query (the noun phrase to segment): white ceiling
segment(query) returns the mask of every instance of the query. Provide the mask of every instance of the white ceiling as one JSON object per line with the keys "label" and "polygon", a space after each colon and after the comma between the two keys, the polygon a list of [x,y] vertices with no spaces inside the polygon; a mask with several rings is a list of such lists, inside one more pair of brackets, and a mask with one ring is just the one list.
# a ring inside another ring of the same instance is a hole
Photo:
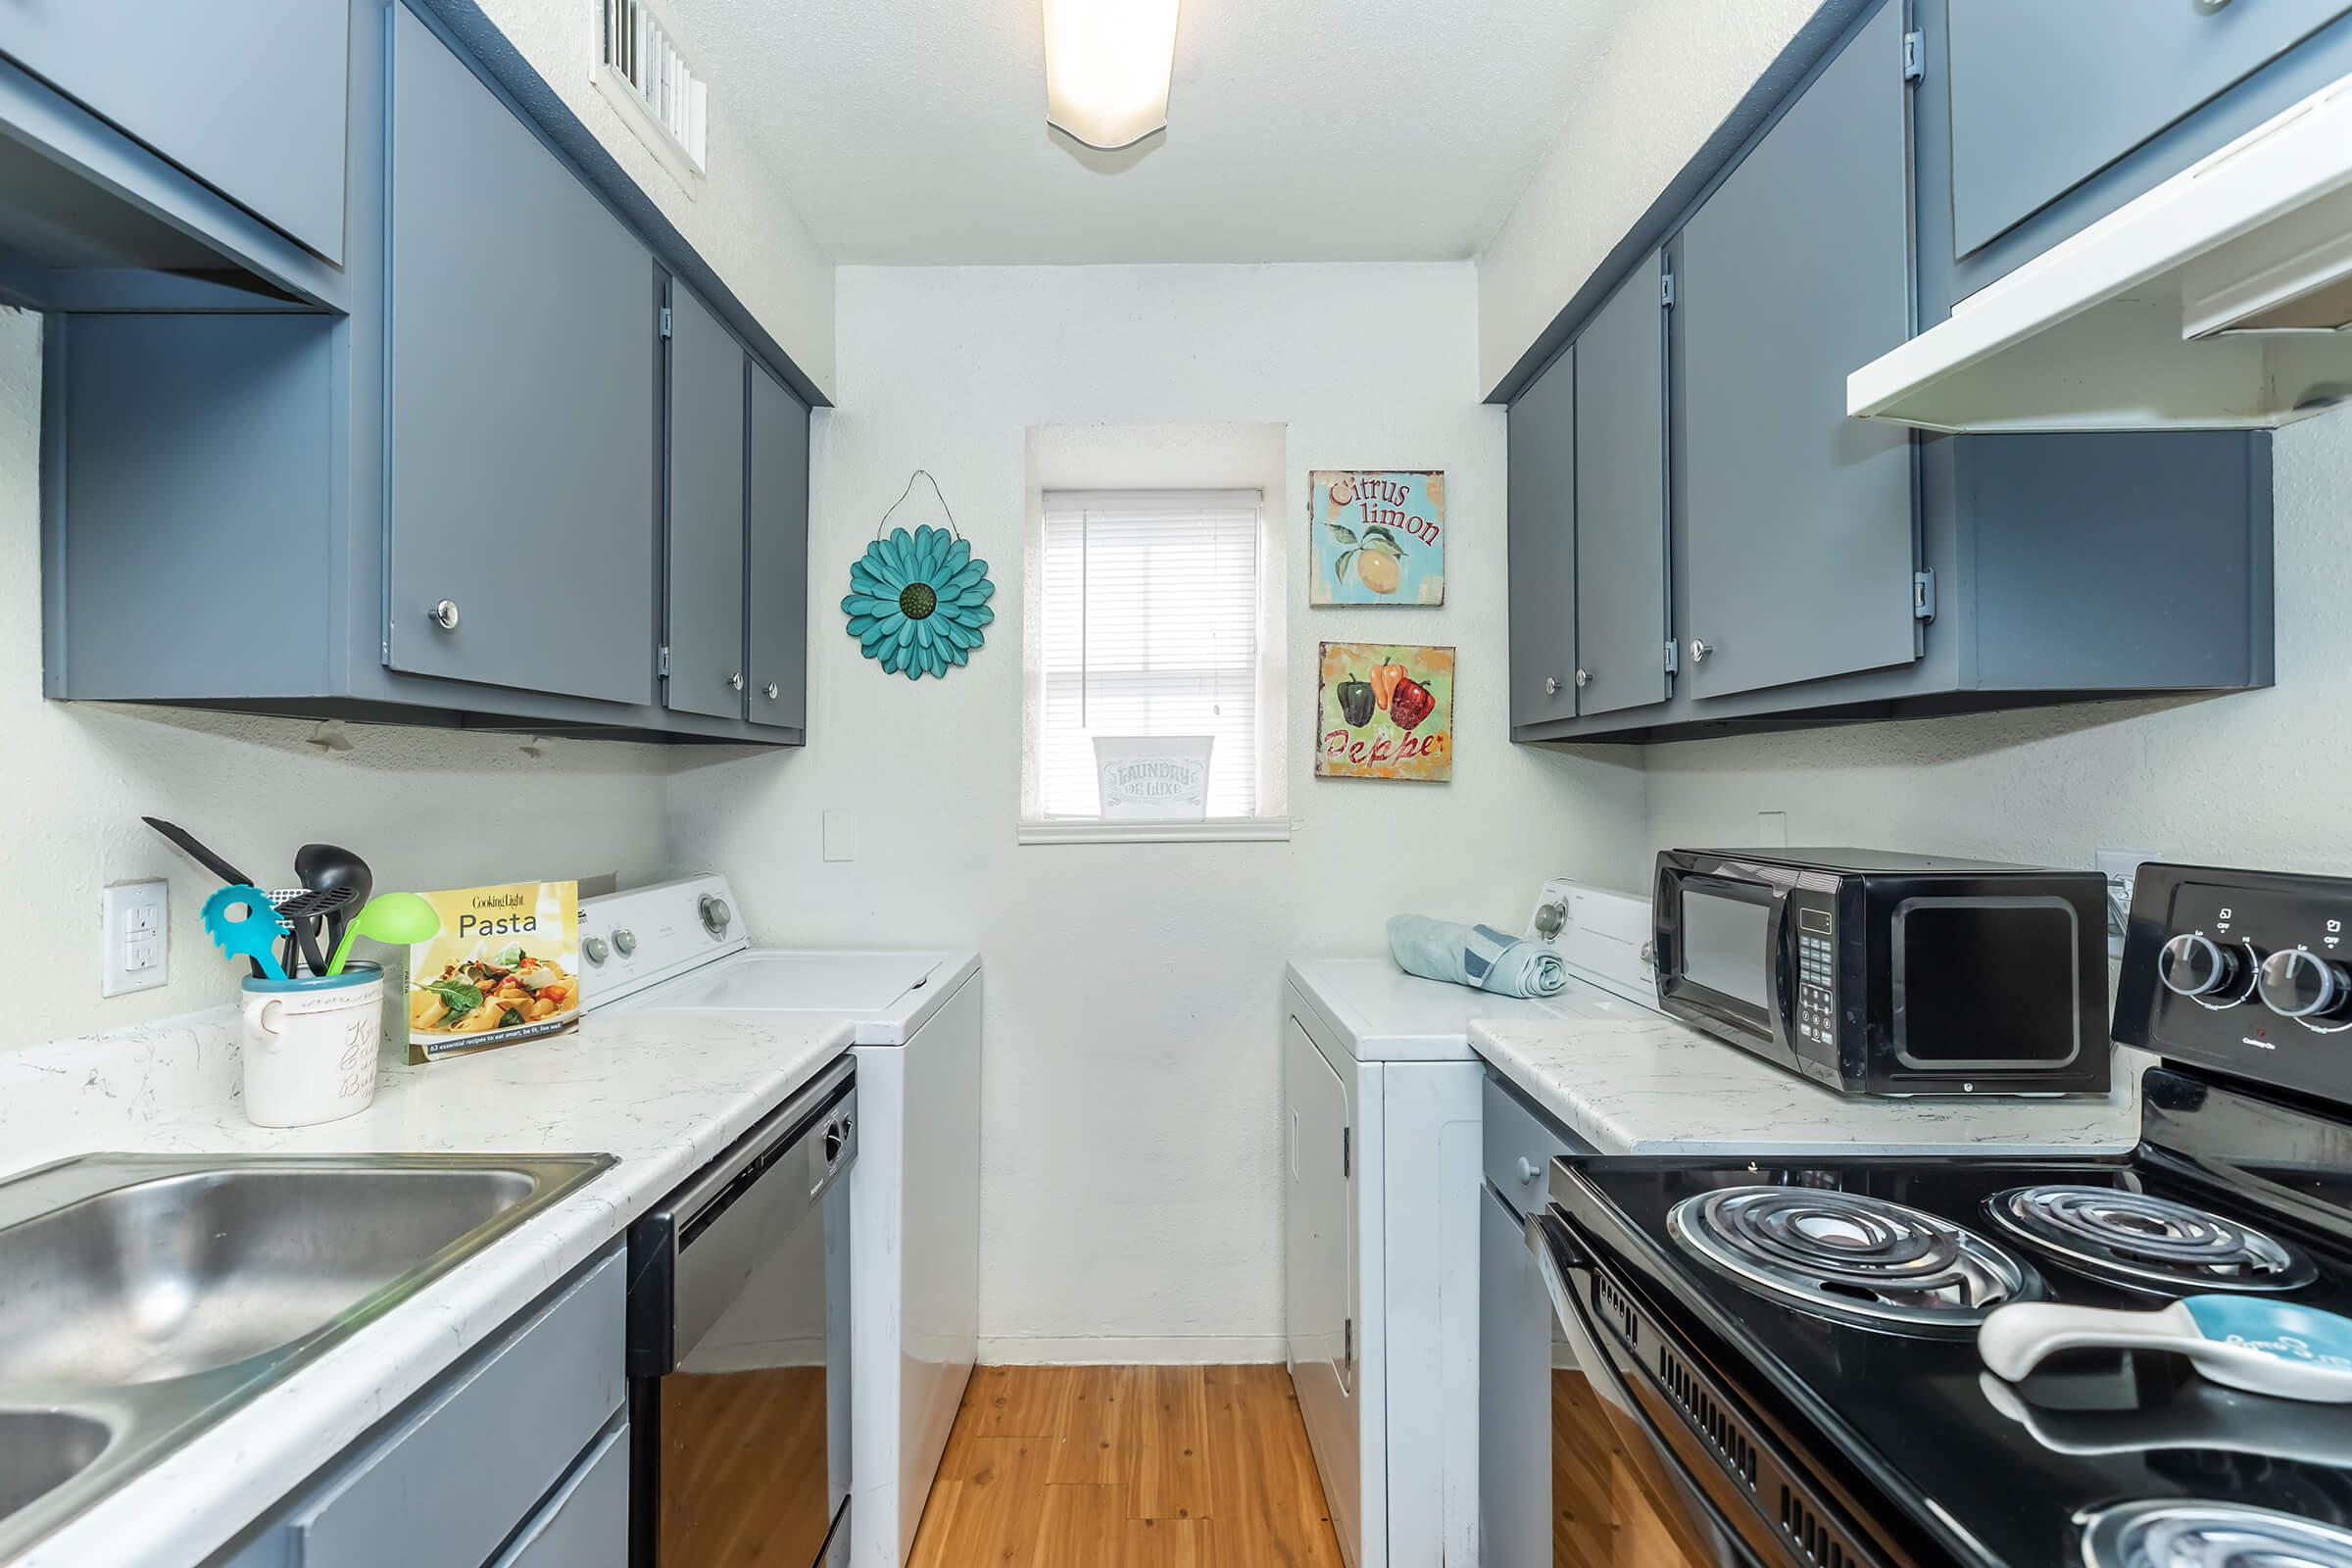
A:
{"label": "white ceiling", "polygon": [[1040,0],[673,0],[690,50],[713,83],[712,162],[748,151],[772,172],[818,241],[842,264],[1430,260],[1472,256],[1494,233],[1548,150],[1630,0],[1183,0],[1169,129],[1123,154],[1092,153],[1046,127]]}

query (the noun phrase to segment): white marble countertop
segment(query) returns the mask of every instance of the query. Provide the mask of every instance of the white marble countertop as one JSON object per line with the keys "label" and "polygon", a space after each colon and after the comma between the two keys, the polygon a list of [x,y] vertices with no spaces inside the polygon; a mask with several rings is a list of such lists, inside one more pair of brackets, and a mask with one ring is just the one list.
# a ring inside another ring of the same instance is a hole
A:
{"label": "white marble countertop", "polygon": [[843,1021],[644,1010],[593,1013],[574,1034],[420,1067],[385,1065],[371,1108],[343,1121],[292,1131],[252,1127],[238,1102],[234,1014],[223,1012],[0,1056],[0,1175],[83,1152],[592,1152],[617,1155],[615,1165],[176,1449],[7,1564],[11,1568],[187,1568],[203,1559],[548,1289],[623,1232],[628,1223],[847,1049],[853,1030]]}
{"label": "white marble countertop", "polygon": [[1605,1016],[1477,1021],[1471,1025],[1474,1049],[1552,1119],[1604,1153],[1715,1155],[1765,1152],[1862,1154],[1899,1152],[1997,1155],[2128,1150],[2138,1140],[2141,1054],[2118,1047],[2114,1089],[2103,1100],[2008,1098],[1857,1099],[1840,1096],[1664,1015],[1627,1010]]}

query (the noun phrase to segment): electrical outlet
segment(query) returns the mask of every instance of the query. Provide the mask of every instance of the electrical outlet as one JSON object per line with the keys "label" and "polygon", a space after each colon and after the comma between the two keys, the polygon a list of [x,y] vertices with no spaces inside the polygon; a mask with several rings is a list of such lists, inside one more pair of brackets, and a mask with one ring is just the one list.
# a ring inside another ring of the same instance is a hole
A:
{"label": "electrical outlet", "polygon": [[168,883],[161,880],[112,885],[104,890],[102,909],[102,996],[109,998],[161,987],[168,980],[168,942],[169,920]]}
{"label": "electrical outlet", "polygon": [[821,814],[822,858],[826,861],[854,861],[858,855],[857,821],[854,813],[848,811],[828,810]]}
{"label": "electrical outlet", "polygon": [[1761,810],[1757,812],[1756,848],[1785,849],[1788,844],[1787,814],[1783,811]]}
{"label": "electrical outlet", "polygon": [[2143,862],[2162,859],[2161,854],[2153,850],[2102,850],[2095,852],[2094,866],[2107,879],[2112,896],[2108,924],[2108,951],[2111,958],[2120,958],[2123,952],[2126,920],[2118,918],[2112,902],[2120,902],[2124,914],[2128,916],[2132,902],[2137,869]]}

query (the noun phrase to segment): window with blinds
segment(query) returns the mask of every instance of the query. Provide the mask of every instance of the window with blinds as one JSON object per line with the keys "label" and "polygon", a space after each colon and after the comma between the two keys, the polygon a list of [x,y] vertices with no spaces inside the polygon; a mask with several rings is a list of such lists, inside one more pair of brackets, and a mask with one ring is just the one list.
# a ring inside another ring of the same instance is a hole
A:
{"label": "window with blinds", "polygon": [[1211,818],[1249,818],[1258,811],[1262,494],[1251,491],[1045,491],[1038,605],[1042,723],[1038,727],[1040,803],[1047,817],[1092,817],[1101,809],[1092,736],[1212,735],[1206,814]]}

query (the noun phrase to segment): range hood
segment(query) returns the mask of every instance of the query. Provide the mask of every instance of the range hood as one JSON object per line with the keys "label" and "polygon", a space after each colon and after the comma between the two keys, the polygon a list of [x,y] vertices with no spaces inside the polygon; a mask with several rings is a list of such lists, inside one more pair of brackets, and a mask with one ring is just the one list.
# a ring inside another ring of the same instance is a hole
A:
{"label": "range hood", "polygon": [[1950,318],[1849,375],[1848,413],[1945,432],[2273,427],[2352,400],[2352,77],[2347,75],[1956,306]]}

